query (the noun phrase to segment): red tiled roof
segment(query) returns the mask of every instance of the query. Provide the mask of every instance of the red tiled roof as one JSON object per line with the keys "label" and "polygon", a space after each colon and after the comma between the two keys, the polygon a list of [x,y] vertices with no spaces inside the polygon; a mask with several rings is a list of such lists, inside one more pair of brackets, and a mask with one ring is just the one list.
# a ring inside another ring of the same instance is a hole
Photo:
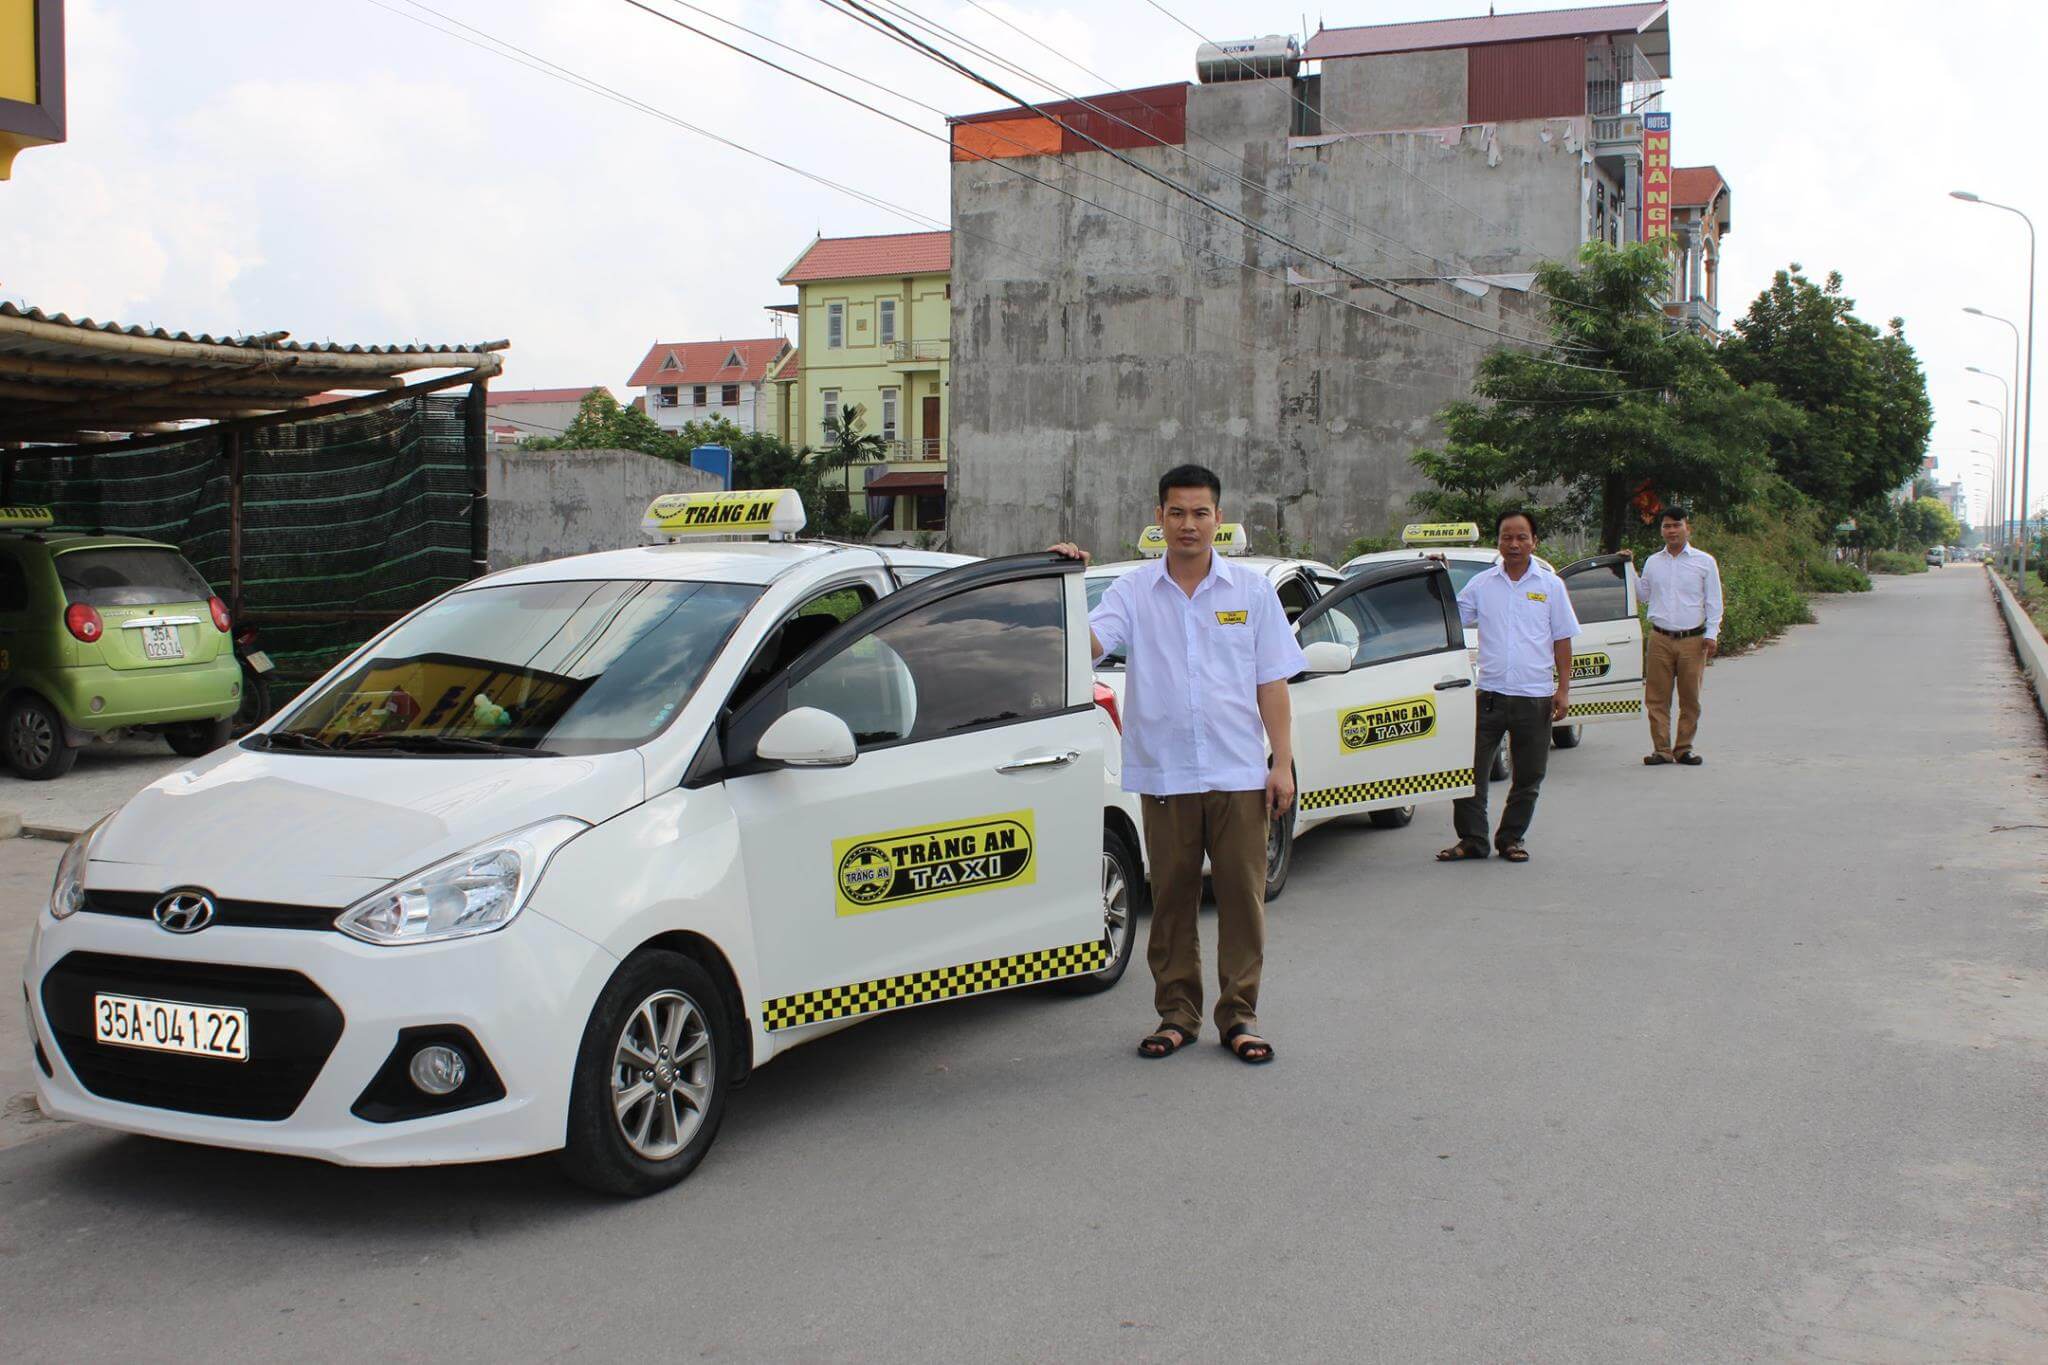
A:
{"label": "red tiled roof", "polygon": [[1704,206],[1711,203],[1716,194],[1726,189],[1726,183],[1716,167],[1710,165],[1699,167],[1682,167],[1673,169],[1673,203],[1678,206]]}
{"label": "red tiled roof", "polygon": [[792,351],[787,361],[773,375],[773,382],[793,382],[801,378],[803,366],[800,352]]}
{"label": "red tiled roof", "polygon": [[[627,381],[630,388],[674,384],[759,382],[769,366],[788,343],[782,338],[666,343],[656,342]],[[741,364],[733,368],[726,364],[736,351]]]}
{"label": "red tiled roof", "polygon": [[1302,54],[1312,60],[1451,48],[1549,38],[1591,36],[1627,32],[1640,33],[1665,15],[1667,3],[1638,3],[1321,30],[1309,40]]}
{"label": "red tiled roof", "polygon": [[815,239],[779,279],[784,284],[829,280],[868,278],[949,272],[951,264],[951,231]]}
{"label": "red tiled roof", "polygon": [[579,401],[595,388],[604,387],[599,385],[588,385],[583,387],[515,390],[511,389],[488,389],[487,408],[524,404],[547,404]]}

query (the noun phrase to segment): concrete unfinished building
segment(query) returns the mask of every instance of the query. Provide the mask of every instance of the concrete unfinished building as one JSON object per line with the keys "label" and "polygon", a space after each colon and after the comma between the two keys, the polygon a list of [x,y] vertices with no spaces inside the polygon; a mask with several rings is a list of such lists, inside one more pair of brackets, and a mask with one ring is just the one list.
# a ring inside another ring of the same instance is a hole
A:
{"label": "concrete unfinished building", "polygon": [[[1642,123],[1670,66],[1666,4],[1320,31],[1302,51],[1203,52],[1202,80],[1053,105],[970,116],[953,121],[954,545],[981,554],[1016,552],[1067,536],[1114,558],[1134,541],[1164,467],[1195,459],[1223,476],[1227,514],[1249,522],[1260,550],[1291,544],[1332,556],[1356,535],[1385,533],[1404,519],[1420,483],[1409,456],[1438,439],[1434,413],[1468,391],[1478,363],[1500,337],[1542,334],[1543,302],[1526,291],[1539,261],[1571,258],[1587,240],[1631,241],[1640,234]],[[1178,181],[1309,251],[1271,241],[1122,164],[1096,142]],[[1335,271],[1317,255],[1394,286],[1406,300]]]}

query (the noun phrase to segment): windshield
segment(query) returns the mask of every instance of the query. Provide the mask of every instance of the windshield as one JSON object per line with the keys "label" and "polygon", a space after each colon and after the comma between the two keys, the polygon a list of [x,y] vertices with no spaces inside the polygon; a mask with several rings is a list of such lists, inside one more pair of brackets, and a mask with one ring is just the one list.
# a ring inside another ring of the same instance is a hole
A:
{"label": "windshield", "polygon": [[753,585],[614,580],[518,584],[459,591],[424,611],[379,643],[373,656],[318,689],[278,729],[278,747],[414,752],[597,753],[633,747],[658,734],[689,697],[761,590]]}
{"label": "windshield", "polygon": [[54,563],[68,603],[104,608],[204,603],[215,594],[204,578],[174,549],[128,546],[76,550],[55,555]]}
{"label": "windshield", "polygon": [[[1111,574],[1087,575],[1084,580],[1088,608],[1091,614],[1098,605],[1110,586],[1120,575]],[[1118,649],[1095,663],[1096,668],[1122,668],[1125,663],[1124,650]]]}

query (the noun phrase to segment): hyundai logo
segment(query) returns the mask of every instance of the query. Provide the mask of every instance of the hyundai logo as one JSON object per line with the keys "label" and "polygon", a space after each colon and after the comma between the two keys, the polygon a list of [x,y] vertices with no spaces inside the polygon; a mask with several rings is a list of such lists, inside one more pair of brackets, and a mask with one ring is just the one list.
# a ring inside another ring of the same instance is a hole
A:
{"label": "hyundai logo", "polygon": [[158,926],[168,932],[180,934],[196,933],[211,924],[216,912],[215,903],[207,893],[194,890],[184,890],[171,893],[159,900],[153,909],[153,917]]}

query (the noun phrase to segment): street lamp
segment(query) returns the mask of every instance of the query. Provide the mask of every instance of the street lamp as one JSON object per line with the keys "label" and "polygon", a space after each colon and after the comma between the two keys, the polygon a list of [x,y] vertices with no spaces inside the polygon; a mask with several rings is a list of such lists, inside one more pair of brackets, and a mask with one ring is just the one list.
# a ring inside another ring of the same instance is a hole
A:
{"label": "street lamp", "polygon": [[[1998,413],[2000,424],[1997,448],[2003,453],[2007,444],[2006,434],[2008,430],[2006,409],[2002,406],[1996,406],[1979,399],[1973,398],[1967,401],[1973,405],[1980,406]],[[2004,381],[2000,378],[1976,367],[1965,367],[1979,374],[1996,379],[2004,388]]]}
{"label": "street lamp", "polygon": [[[2003,458],[2008,444],[2006,434],[2011,432],[2009,420],[2012,395],[2009,387],[2003,377],[1976,366],[1965,366],[1967,372],[1990,378],[2001,385],[2003,406],[1999,408],[2001,427],[2000,451]],[[1968,400],[1980,406],[1991,406],[1979,400]]]}
{"label": "street lamp", "polygon": [[2031,447],[2031,409],[2033,370],[2035,274],[2037,247],[2035,230],[2030,218],[2018,208],[1986,200],[1973,192],[1957,190],[1950,193],[1956,199],[2014,213],[2026,224],[2029,235],[2029,267],[2026,292],[2027,306],[2027,336],[2024,398],[2020,420],[2024,441],[2023,452],[2020,457],[2020,546],[2018,570],[2020,591],[2026,592],[2026,557],[2028,546],[2028,508]]}
{"label": "street lamp", "polygon": [[[1997,322],[2012,331],[2014,348],[2010,399],[2016,404],[2020,397],[2021,335],[2018,325],[2011,320],[1975,307],[1964,307],[1965,313]],[[2017,469],[2001,470],[1999,497],[2001,524],[2001,543],[2005,538],[2017,480],[2011,477]],[[2019,419],[2016,411],[2010,425],[2013,450],[2007,458],[2016,464],[2019,444]]]}

